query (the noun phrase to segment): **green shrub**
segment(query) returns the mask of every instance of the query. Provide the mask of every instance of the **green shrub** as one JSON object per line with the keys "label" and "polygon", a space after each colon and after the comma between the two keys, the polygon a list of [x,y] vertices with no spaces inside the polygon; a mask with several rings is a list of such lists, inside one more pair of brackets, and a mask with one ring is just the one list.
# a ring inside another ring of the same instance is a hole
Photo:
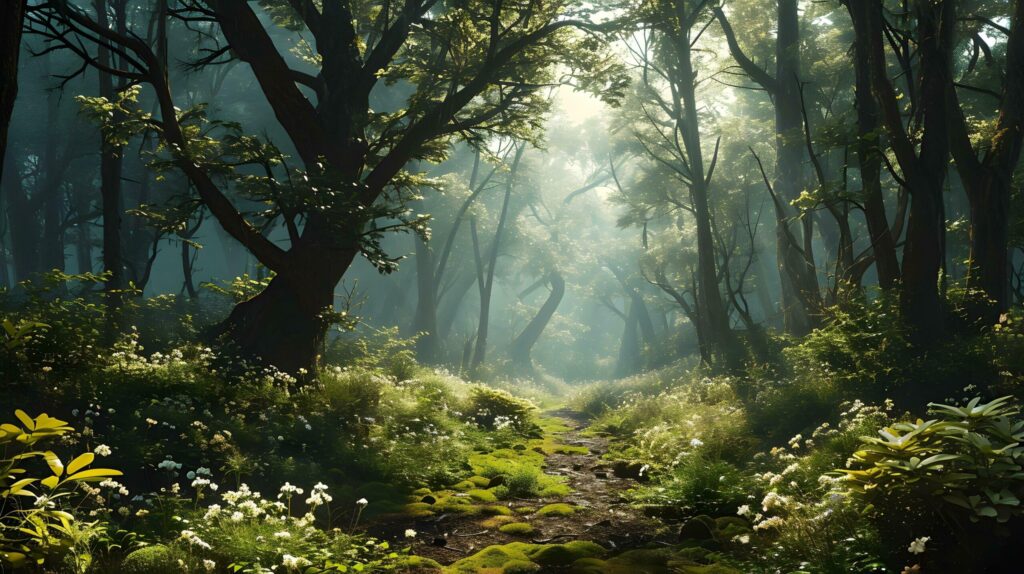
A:
{"label": "green shrub", "polygon": [[183,570],[178,561],[181,553],[165,545],[157,544],[140,548],[128,554],[120,565],[121,571],[125,574],[178,574]]}
{"label": "green shrub", "polygon": [[535,408],[530,402],[516,397],[505,391],[481,385],[471,387],[469,398],[465,410],[468,416],[480,427],[493,430],[510,427],[522,430],[529,428]]}
{"label": "green shrub", "polygon": [[962,407],[931,403],[929,412],[937,418],[895,424],[879,431],[880,437],[866,437],[860,449],[851,456],[851,468],[838,470],[847,476],[845,484],[851,492],[872,502],[884,501],[901,505],[919,503],[946,515],[967,514],[972,521],[991,519],[1001,523],[1024,513],[1020,498],[1024,495],[1024,445],[1024,420],[1019,419],[1019,410],[1011,397],[1004,397],[982,404],[977,397]]}

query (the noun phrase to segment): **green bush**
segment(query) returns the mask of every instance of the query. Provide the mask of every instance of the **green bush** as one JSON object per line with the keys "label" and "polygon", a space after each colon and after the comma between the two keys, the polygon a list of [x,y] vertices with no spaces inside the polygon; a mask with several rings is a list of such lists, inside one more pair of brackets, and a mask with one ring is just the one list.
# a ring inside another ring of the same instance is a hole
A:
{"label": "green bush", "polygon": [[183,570],[179,560],[184,553],[161,544],[157,544],[140,548],[128,554],[120,565],[121,571],[125,574],[177,574]]}
{"label": "green bush", "polygon": [[510,427],[522,430],[530,428],[532,421],[532,414],[536,409],[532,403],[514,396],[509,392],[481,385],[476,385],[471,388],[465,411],[472,421],[480,427],[493,430]]}

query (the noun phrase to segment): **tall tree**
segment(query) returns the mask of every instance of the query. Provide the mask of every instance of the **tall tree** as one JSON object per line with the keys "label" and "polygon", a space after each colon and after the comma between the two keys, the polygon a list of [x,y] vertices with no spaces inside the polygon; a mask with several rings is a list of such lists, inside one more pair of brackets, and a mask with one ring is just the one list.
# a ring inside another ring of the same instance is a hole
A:
{"label": "tall tree", "polygon": [[782,289],[783,318],[786,331],[796,335],[805,335],[816,325],[821,313],[821,303],[815,268],[809,246],[813,220],[808,216],[800,217],[801,227],[795,228],[792,222],[797,218],[790,204],[803,191],[803,149],[801,133],[802,123],[800,97],[800,27],[797,0],[778,0],[776,13],[775,68],[772,75],[752,60],[743,50],[723,9],[715,6],[714,13],[725,35],[730,54],[745,74],[770,96],[773,105],[775,126],[775,168],[771,187],[780,198],[776,201],[777,247],[777,261]]}
{"label": "tall tree", "polygon": [[872,91],[879,105],[881,120],[902,174],[901,183],[911,196],[906,242],[903,253],[900,299],[901,313],[919,343],[927,343],[940,338],[945,331],[944,315],[938,285],[944,254],[945,218],[943,196],[949,153],[949,100],[947,87],[950,83],[956,12],[956,2],[949,0],[915,3],[917,62],[917,83],[912,102],[915,108],[911,121],[920,120],[920,143],[912,139],[899,103],[899,97],[889,77],[885,46],[886,23],[881,0],[863,2],[864,10],[851,10],[856,34],[866,37]]}
{"label": "tall tree", "polygon": [[[405,218],[405,204],[416,175],[404,171],[411,159],[442,160],[452,138],[482,139],[488,133],[532,132],[533,120],[548,104],[536,91],[551,80],[556,62],[568,62],[574,69],[594,72],[588,85],[613,97],[621,86],[601,80],[612,71],[596,37],[586,36],[588,49],[573,49],[580,36],[571,31],[600,29],[587,20],[587,9],[562,0],[538,6],[502,0],[443,4],[433,0],[407,0],[387,11],[346,1],[270,0],[263,3],[276,24],[308,31],[314,42],[316,70],[294,69],[276,45],[259,10],[245,0],[190,0],[171,12],[183,20],[216,23],[223,42],[197,63],[200,67],[234,57],[248,65],[303,167],[255,181],[232,168],[277,154],[256,138],[230,134],[211,149],[207,137],[196,138],[195,126],[206,119],[198,110],[182,113],[176,106],[166,67],[151,47],[136,34],[123,34],[100,25],[94,15],[63,0],[49,0],[31,8],[32,29],[80,55],[80,43],[105,45],[121,54],[126,65],[106,71],[148,87],[158,104],[158,114],[138,127],[156,126],[174,165],[184,173],[215,220],[275,275],[266,290],[237,306],[218,330],[243,353],[292,372],[315,369],[333,307],[334,288],[360,252],[386,272],[396,265],[380,248],[381,228],[421,229],[424,221]],[[232,182],[245,179],[247,196],[272,205],[263,216],[283,222],[290,234],[287,248],[268,238],[232,200],[221,176]],[[382,112],[371,105],[376,85],[407,80],[413,92],[400,110]],[[129,105],[128,119],[139,119],[139,111]],[[399,224],[377,225],[380,221],[398,219]],[[287,179],[287,186],[277,186],[276,178]]]}

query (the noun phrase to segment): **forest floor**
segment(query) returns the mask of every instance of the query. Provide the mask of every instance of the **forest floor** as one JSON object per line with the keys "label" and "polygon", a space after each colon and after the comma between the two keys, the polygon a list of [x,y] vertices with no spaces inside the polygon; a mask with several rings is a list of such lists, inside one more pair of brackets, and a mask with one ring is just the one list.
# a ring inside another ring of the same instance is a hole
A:
{"label": "forest floor", "polygon": [[[510,497],[500,501],[493,500],[486,494],[502,483],[483,484],[482,477],[473,477],[477,488],[459,493],[465,486],[453,485],[450,491],[430,492],[423,490],[412,494],[405,513],[383,517],[369,529],[371,533],[400,539],[407,530],[413,530],[412,554],[446,565],[463,561],[489,547],[517,542],[538,545],[584,541],[593,542],[614,553],[654,543],[671,543],[676,539],[663,523],[646,516],[628,502],[625,493],[643,479],[642,469],[613,464],[601,457],[608,451],[609,439],[587,431],[587,422],[583,414],[567,409],[544,412],[540,420],[545,435],[522,446],[543,456],[538,465],[543,473],[569,486],[553,496]],[[483,454],[503,456],[500,451]],[[525,450],[517,445],[514,450]]]}

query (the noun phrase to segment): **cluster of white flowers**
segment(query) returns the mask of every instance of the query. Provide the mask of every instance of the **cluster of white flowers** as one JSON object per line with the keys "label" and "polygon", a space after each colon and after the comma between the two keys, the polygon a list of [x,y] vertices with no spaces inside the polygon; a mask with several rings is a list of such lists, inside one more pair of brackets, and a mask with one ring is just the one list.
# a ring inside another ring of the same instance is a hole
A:
{"label": "cluster of white flowers", "polygon": [[790,498],[782,495],[781,495],[774,491],[767,494],[761,502],[763,511],[767,512],[773,509],[782,507],[783,508],[790,504]]}
{"label": "cluster of white flowers", "polygon": [[101,445],[96,446],[93,451],[96,455],[101,456],[109,456],[112,454],[112,450],[110,446],[103,444],[99,444]]}
{"label": "cluster of white flowers", "polygon": [[180,538],[190,545],[198,547],[205,550],[211,549],[211,545],[201,539],[194,531],[186,529],[181,531]]}
{"label": "cluster of white flowers", "polygon": [[115,493],[120,496],[129,496],[129,490],[125,486],[114,480],[108,478],[99,483],[98,487],[109,489]]}
{"label": "cluster of white flowers", "polygon": [[908,548],[908,552],[915,554],[920,554],[926,552],[926,545],[930,538],[931,537],[919,537],[912,541]]}
{"label": "cluster of white flowers", "polygon": [[213,572],[216,570],[217,566],[215,561],[208,559],[204,559],[203,562],[204,569],[208,572]]}
{"label": "cluster of white flowers", "polygon": [[493,425],[496,430],[502,430],[510,427],[514,425],[516,421],[515,418],[503,415],[494,416]]}
{"label": "cluster of white flowers", "polygon": [[291,534],[290,532],[285,530],[286,531],[279,531],[274,533],[273,535],[275,539],[287,539],[291,538]]}
{"label": "cluster of white flowers", "polygon": [[292,496],[297,495],[301,495],[305,492],[303,489],[293,485],[286,481],[280,488],[280,492],[277,497],[278,499],[285,498],[291,499]]}
{"label": "cluster of white flowers", "polygon": [[689,445],[693,448],[698,448],[704,445],[704,442],[698,438],[694,437],[696,438],[692,438],[689,442]]}
{"label": "cluster of white flowers", "polygon": [[327,493],[328,487],[321,482],[318,482],[312,489],[310,497],[305,500],[306,504],[314,508],[330,502],[333,500],[332,496]]}
{"label": "cluster of white flowers", "polygon": [[218,484],[212,482],[210,479],[201,477],[196,477],[191,484],[192,487],[198,490],[205,488],[208,488],[212,491],[217,491],[219,487]]}
{"label": "cluster of white flowers", "polygon": [[756,523],[753,527],[754,531],[778,528],[785,524],[785,519],[779,516],[771,516]]}
{"label": "cluster of white flowers", "polygon": [[282,558],[282,565],[291,570],[295,570],[311,565],[310,561],[302,557],[298,557],[288,554],[284,554]]}

